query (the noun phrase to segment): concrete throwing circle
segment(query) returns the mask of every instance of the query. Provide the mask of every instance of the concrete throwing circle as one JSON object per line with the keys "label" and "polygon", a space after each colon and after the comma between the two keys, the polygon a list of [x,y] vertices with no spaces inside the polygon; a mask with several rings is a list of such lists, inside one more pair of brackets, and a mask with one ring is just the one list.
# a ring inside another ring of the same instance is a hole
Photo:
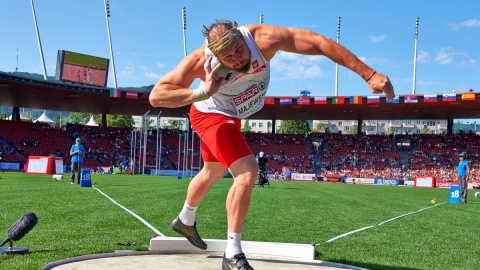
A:
{"label": "concrete throwing circle", "polygon": [[[119,253],[113,253],[89,255],[71,258],[54,262],[47,265],[42,269],[67,270],[127,270],[135,270],[140,269],[144,270],[173,269],[177,270],[198,269],[221,269],[222,258],[223,254],[158,254],[150,252],[123,252]],[[365,270],[363,268],[328,262],[312,260],[295,260],[280,258],[272,258],[256,256],[248,256],[249,263],[256,269],[278,269],[276,270],[291,269],[305,270],[312,269],[346,269]]]}

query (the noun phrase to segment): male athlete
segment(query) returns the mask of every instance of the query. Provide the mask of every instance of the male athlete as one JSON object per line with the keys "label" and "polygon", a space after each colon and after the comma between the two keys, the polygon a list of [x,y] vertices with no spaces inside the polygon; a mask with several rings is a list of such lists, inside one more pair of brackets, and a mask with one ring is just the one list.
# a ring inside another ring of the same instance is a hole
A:
{"label": "male athlete", "polygon": [[[223,176],[228,168],[234,179],[226,200],[228,228],[226,249],[222,264],[222,269],[237,269],[248,270],[253,269],[249,264],[242,250],[241,243],[242,228],[250,203],[250,196],[257,176],[258,166],[254,156],[240,130],[241,119],[246,118],[262,109],[270,78],[270,61],[278,51],[282,51],[307,55],[323,55],[355,72],[366,81],[371,91],[376,94],[385,93],[388,99],[393,99],[395,95],[392,85],[387,76],[377,72],[360,60],[352,53],[341,45],[326,37],[308,30],[295,28],[288,28],[263,24],[238,27],[236,22],[221,20],[214,23],[209,27],[204,27],[203,33],[207,40],[197,49],[182,60],[179,65],[160,79],[153,88],[149,98],[152,106],[174,108],[192,104],[190,111],[190,119],[192,126],[202,140],[202,156],[205,166],[190,182],[184,206],[177,218],[171,224],[172,229],[183,235],[195,246],[201,249],[207,249],[207,245],[197,233],[195,215],[197,208],[213,184]],[[225,67],[231,70],[223,77],[216,76],[216,72],[220,70],[221,65],[210,68],[214,57]],[[195,89],[189,88],[196,78],[202,81],[199,87]]]}

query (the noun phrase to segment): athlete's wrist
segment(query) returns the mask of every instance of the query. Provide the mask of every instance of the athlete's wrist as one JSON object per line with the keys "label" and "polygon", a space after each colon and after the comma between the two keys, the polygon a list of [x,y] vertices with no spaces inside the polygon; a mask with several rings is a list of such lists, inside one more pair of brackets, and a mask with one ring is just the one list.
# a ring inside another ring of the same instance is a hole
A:
{"label": "athlete's wrist", "polygon": [[193,100],[196,102],[206,100],[210,98],[210,96],[204,88],[196,88],[198,89],[193,89],[192,93],[193,95]]}

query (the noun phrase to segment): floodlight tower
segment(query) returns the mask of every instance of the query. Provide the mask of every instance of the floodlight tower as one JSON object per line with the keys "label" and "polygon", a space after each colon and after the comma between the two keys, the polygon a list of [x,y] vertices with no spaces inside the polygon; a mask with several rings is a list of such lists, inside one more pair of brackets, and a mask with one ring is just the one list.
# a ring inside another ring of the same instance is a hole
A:
{"label": "floodlight tower", "polygon": [[[338,63],[336,63],[335,70],[336,70],[335,83],[335,96],[338,96],[338,71],[339,67]],[[337,30],[336,42],[339,43],[340,37],[340,29],[341,17],[338,17]]]}
{"label": "floodlight tower", "polygon": [[182,9],[182,14],[183,36],[184,50],[184,54],[185,58],[187,56],[186,41],[186,33],[185,35],[186,29],[186,9],[184,6]]}
{"label": "floodlight tower", "polygon": [[35,27],[36,31],[37,38],[40,54],[42,67],[44,75],[44,80],[47,80],[47,75],[43,53],[40,36],[37,23],[33,0],[31,0],[31,5],[34,22]]}
{"label": "floodlight tower", "polygon": [[109,0],[104,0],[105,12],[106,17],[106,21],[108,37],[109,44],[110,50],[110,55],[112,66],[113,77],[114,83],[114,89],[117,89],[117,82],[115,70],[114,58],[112,46],[110,31],[109,20],[110,15]]}
{"label": "floodlight tower", "polygon": [[416,22],[415,32],[414,39],[414,62],[412,86],[412,94],[415,94],[416,88],[416,73],[417,55],[417,51],[418,35],[419,17],[417,17]]}

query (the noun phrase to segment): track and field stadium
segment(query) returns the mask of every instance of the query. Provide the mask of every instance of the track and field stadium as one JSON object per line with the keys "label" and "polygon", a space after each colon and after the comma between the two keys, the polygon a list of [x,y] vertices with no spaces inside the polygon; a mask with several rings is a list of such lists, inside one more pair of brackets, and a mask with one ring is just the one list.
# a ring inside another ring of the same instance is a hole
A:
{"label": "track and field stadium", "polygon": [[[413,94],[397,96],[392,102],[381,96],[310,96],[310,92],[296,96],[265,96],[265,107],[249,118],[270,121],[272,133],[243,132],[254,155],[263,151],[268,159],[266,184],[259,179],[252,192],[251,203],[242,234],[242,247],[254,269],[375,269],[379,270],[450,269],[480,269],[478,257],[478,209],[480,205],[480,138],[474,121],[480,118],[480,96],[452,72],[444,77],[465,91],[431,94],[415,94],[418,16],[416,26]],[[225,233],[227,226],[225,199],[233,181],[230,172],[213,186],[197,211],[198,231],[209,247],[205,251],[197,249],[169,227],[181,208],[191,179],[202,167],[199,138],[189,124],[189,106],[171,109],[151,107],[148,92],[103,87],[107,84],[111,59],[116,84],[109,28],[110,59],[58,49],[56,79],[41,79],[16,72],[0,72],[0,176],[1,206],[0,230],[7,232],[0,247],[0,269],[123,269],[218,269],[226,246]],[[312,120],[349,121],[354,132],[347,134],[331,132],[284,134],[277,127],[279,120]],[[69,149],[78,136],[87,150],[80,183],[70,182],[71,171]],[[20,26],[25,20],[15,11],[15,18],[6,23],[5,43],[17,42],[16,65],[24,65],[24,51],[25,41],[10,37],[8,30],[28,35]],[[458,155],[465,152],[470,168],[467,201],[460,200],[457,176]],[[463,56],[462,71],[468,76],[478,61],[455,48],[443,47],[435,60],[444,66],[447,56]],[[90,122],[59,124],[47,117],[47,111],[92,113]],[[143,116],[139,127],[114,128],[107,124],[107,115]],[[160,117],[181,117],[186,129],[159,128]],[[162,43],[175,43],[161,21],[157,20],[153,25]],[[46,110],[36,122],[24,118],[20,108]],[[478,26],[478,20],[472,19],[455,25],[457,33],[470,38],[464,28]],[[453,121],[460,119],[471,119],[470,132],[459,132]],[[44,72],[47,78],[33,4],[30,0]],[[94,20],[85,17],[81,25],[93,35]],[[148,127],[147,117],[157,116],[157,127]],[[424,130],[417,126],[413,130],[411,120],[424,121]],[[108,29],[110,13],[108,0],[104,0]],[[371,47],[386,35],[369,37]],[[379,121],[388,121],[383,133],[378,131]],[[378,30],[365,23],[359,32]],[[458,44],[471,44],[457,37],[449,39]],[[186,15],[183,7],[182,18],[185,42]],[[132,27],[138,19],[129,14],[127,20]],[[155,9],[155,19],[165,19],[160,10]],[[433,125],[441,134],[426,134]],[[133,33],[127,38],[138,43],[147,41],[137,39]],[[101,42],[86,38],[93,46],[101,47]],[[397,9],[388,17],[396,18],[402,13]],[[66,32],[57,31],[59,37],[69,39]],[[337,39],[339,43],[340,20],[338,16]],[[388,25],[379,13],[376,20]],[[13,49],[5,47],[7,54],[13,55]],[[389,42],[388,53],[396,51]],[[307,13],[305,9],[299,19],[304,20]],[[48,21],[52,23],[54,14],[48,14]],[[79,41],[80,51],[88,50]],[[149,72],[150,79],[159,76]],[[357,38],[356,45],[365,44]],[[68,31],[80,36],[79,31]],[[95,123],[93,113],[100,124]]]}
{"label": "track and field stadium", "polygon": [[[297,105],[295,96],[289,105],[280,105],[278,96],[252,119],[304,120],[318,114],[327,119],[394,119],[401,115],[407,119],[448,119],[449,126],[447,135],[425,135],[417,134],[392,136],[372,135],[313,134],[309,135],[244,133],[254,153],[264,150],[269,157],[270,188],[254,188],[251,208],[245,223],[244,240],[254,243],[302,244],[311,260],[298,262],[290,259],[252,257],[251,262],[264,267],[282,264],[294,269],[327,268],[360,269],[478,269],[478,209],[480,202],[474,195],[480,179],[478,156],[480,136],[451,134],[453,119],[471,117],[479,114],[479,97],[474,93],[474,100],[462,100],[460,93],[452,103],[424,103],[421,96],[417,104],[405,104],[402,96],[398,104],[387,104],[383,99],[377,104],[327,104],[316,106],[303,106]],[[76,261],[93,262],[104,254],[114,257],[132,257],[131,261],[141,260],[143,255],[161,256],[153,249],[158,238],[179,236],[168,227],[183,202],[190,175],[176,175],[201,165],[197,159],[186,162],[179,149],[179,133],[175,130],[161,130],[162,144],[169,151],[161,153],[161,168],[156,168],[157,151],[154,132],[148,134],[144,170],[125,171],[113,167],[114,174],[108,173],[110,163],[116,164],[119,156],[129,156],[132,129],[70,125],[60,129],[46,123],[19,122],[19,107],[54,110],[87,111],[92,113],[141,115],[150,109],[152,114],[158,113],[139,92],[136,99],[111,97],[107,88],[31,79],[0,72],[1,105],[14,107],[14,121],[0,120],[0,138],[4,152],[0,182],[3,208],[0,226],[4,231],[26,212],[35,212],[39,223],[25,236],[13,245],[29,248],[29,254],[0,254],[0,268],[5,269],[63,269]],[[87,157],[84,167],[92,169],[92,188],[69,184],[68,173],[58,182],[50,174],[22,172],[30,156],[55,156],[66,165],[70,162],[66,156],[75,136],[82,136],[88,148],[98,150]],[[214,186],[198,210],[199,229],[204,239],[223,239],[226,226],[224,200],[233,179],[227,177]],[[471,163],[472,175],[467,204],[450,203],[450,186],[456,182],[456,155],[464,151]],[[289,180],[275,180],[274,173],[287,167],[293,172]],[[205,253],[198,261],[213,261],[217,267],[222,253]],[[188,107],[162,111],[162,116],[179,116],[187,113]],[[92,101],[77,108],[72,101],[84,99]],[[397,147],[399,140],[410,142],[410,149]],[[111,269],[131,269],[121,261]],[[321,142],[319,149],[311,149],[312,141]],[[416,186],[420,177],[425,187]],[[339,181],[346,174],[346,185]],[[199,152],[196,144],[191,153]],[[315,172],[319,165],[321,174]],[[161,173],[170,172],[170,177]]]}

